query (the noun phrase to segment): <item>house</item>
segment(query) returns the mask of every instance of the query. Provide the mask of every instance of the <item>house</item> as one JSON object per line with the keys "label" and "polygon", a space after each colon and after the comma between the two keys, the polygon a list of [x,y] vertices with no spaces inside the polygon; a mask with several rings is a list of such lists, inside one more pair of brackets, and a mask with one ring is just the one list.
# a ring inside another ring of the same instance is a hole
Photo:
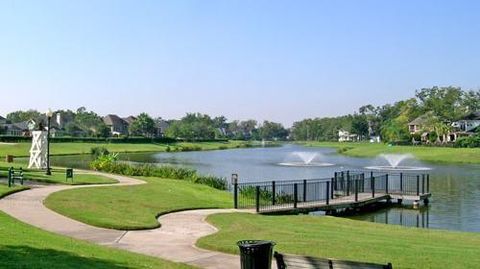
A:
{"label": "house", "polygon": [[471,136],[472,135],[476,133],[480,128],[480,111],[478,111],[469,114],[458,120],[452,123],[452,127],[455,130],[448,135],[448,140],[452,142],[456,141],[459,137]]}
{"label": "house", "polygon": [[408,123],[408,127],[410,134],[415,134],[419,132],[424,130],[425,124],[426,124],[429,117],[431,117],[432,112],[428,112],[428,113],[422,115],[416,118],[412,121]]}
{"label": "house", "polygon": [[137,118],[133,116],[128,116],[130,117],[123,118],[123,119],[128,125],[129,127]]}
{"label": "house", "polygon": [[338,133],[338,142],[354,142],[359,140],[359,136],[356,134],[350,134],[350,132],[343,130],[339,130]]}
{"label": "house", "polygon": [[128,135],[128,129],[129,125],[128,122],[118,116],[113,114],[110,114],[104,117],[103,116],[103,121],[108,128],[109,128],[111,133],[113,136]]}
{"label": "house", "polygon": [[19,136],[30,137],[31,135],[31,131],[35,129],[36,123],[34,120],[28,120],[30,121],[26,121],[17,123],[13,123],[5,124],[4,126],[5,130],[5,134],[8,136]]}
{"label": "house", "polygon": [[9,121],[5,118],[1,116],[0,117],[0,126],[4,125],[9,123]]}
{"label": "house", "polygon": [[155,136],[158,137],[164,137],[165,135],[166,130],[169,126],[169,125],[168,121],[161,119],[163,118],[159,118],[155,120],[155,127],[156,131]]}

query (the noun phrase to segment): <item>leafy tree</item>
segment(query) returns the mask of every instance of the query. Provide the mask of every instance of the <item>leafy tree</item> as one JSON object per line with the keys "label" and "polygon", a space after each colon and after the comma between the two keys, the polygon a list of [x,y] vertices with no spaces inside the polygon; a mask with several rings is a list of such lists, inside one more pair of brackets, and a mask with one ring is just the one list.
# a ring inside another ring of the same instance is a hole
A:
{"label": "leafy tree", "polygon": [[31,120],[36,120],[42,117],[44,114],[41,113],[36,110],[20,111],[21,110],[17,111],[7,114],[6,118],[13,123],[17,123],[26,121]]}
{"label": "leafy tree", "polygon": [[167,136],[176,138],[180,138],[188,140],[209,140],[215,138],[216,130],[213,121],[210,116],[199,113],[189,113],[180,120],[172,122],[172,123],[166,131]]}
{"label": "leafy tree", "polygon": [[282,124],[268,121],[264,121],[262,125],[259,129],[259,134],[261,139],[270,140],[284,140],[286,139],[288,135],[288,131],[284,128]]}
{"label": "leafy tree", "polygon": [[92,111],[88,112],[85,107],[79,107],[77,111],[74,122],[76,126],[82,130],[89,136],[105,137],[110,133],[105,131],[108,130],[107,126],[103,122],[102,118]]}
{"label": "leafy tree", "polygon": [[369,134],[369,123],[368,123],[366,115],[361,115],[355,114],[352,118],[352,128],[351,126],[352,133],[359,135],[362,137],[367,137]]}
{"label": "leafy tree", "polygon": [[155,121],[146,113],[142,113],[137,116],[136,120],[134,120],[130,126],[130,130],[129,130],[132,135],[139,135],[147,137],[153,137],[155,134]]}

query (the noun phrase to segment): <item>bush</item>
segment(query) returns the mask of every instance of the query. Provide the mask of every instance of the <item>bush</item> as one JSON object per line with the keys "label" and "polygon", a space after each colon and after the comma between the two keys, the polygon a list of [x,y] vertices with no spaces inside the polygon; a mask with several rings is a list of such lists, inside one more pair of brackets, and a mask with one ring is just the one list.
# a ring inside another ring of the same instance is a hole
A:
{"label": "bush", "polygon": [[473,135],[475,136],[464,137],[458,138],[455,143],[455,147],[464,148],[471,148],[480,147],[480,135]]}
{"label": "bush", "polygon": [[151,164],[132,164],[118,161],[117,155],[113,154],[99,156],[97,159],[90,163],[90,167],[95,170],[111,173],[129,176],[140,176],[187,180],[199,184],[203,184],[217,189],[224,190],[228,188],[227,180],[224,178],[212,176],[204,176],[198,175],[196,170],[187,168],[170,166],[158,166]]}
{"label": "bush", "polygon": [[90,150],[90,152],[94,159],[98,159],[98,157],[106,155],[109,155],[110,153],[107,148],[103,147],[92,147]]}

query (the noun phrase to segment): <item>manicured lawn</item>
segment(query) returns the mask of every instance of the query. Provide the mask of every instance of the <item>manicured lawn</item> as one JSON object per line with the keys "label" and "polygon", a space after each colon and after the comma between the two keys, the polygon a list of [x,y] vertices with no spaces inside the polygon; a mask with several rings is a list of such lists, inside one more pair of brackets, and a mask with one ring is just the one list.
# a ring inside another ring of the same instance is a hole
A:
{"label": "manicured lawn", "polygon": [[219,214],[208,217],[208,221],[220,229],[219,233],[200,239],[197,244],[199,247],[231,253],[238,253],[236,242],[243,239],[261,239],[272,240],[277,243],[276,250],[288,253],[342,259],[383,263],[392,262],[394,268],[450,268],[477,268],[480,263],[480,234],[409,228],[399,226],[378,224],[333,217],[304,216],[267,216],[248,214],[233,213],[231,214]]}
{"label": "manicured lawn", "polygon": [[28,189],[27,187],[19,186],[17,185],[12,187],[8,187],[8,185],[4,184],[0,184],[0,198],[2,198],[10,194],[20,191]]}
{"label": "manicured lawn", "polygon": [[305,146],[322,147],[331,147],[336,148],[341,153],[349,156],[358,157],[374,157],[383,153],[411,153],[418,159],[423,161],[432,162],[455,163],[463,163],[480,164],[480,148],[457,148],[441,147],[419,146],[388,146],[387,144],[361,143],[349,143],[327,142],[306,142]]}
{"label": "manicured lawn", "polygon": [[160,226],[156,219],[157,215],[169,212],[197,208],[228,208],[233,206],[232,198],[230,193],[214,189],[207,186],[179,180],[144,178],[149,184],[130,186],[119,186],[75,189],[54,193],[46,199],[45,205],[51,209],[69,217],[95,226],[119,229],[132,229],[155,228]]}
{"label": "manicured lawn", "polygon": [[[205,142],[191,143],[187,142],[164,144],[153,143],[145,144],[127,143],[123,144],[109,143],[51,143],[51,155],[89,154],[92,147],[106,147],[109,151],[122,153],[129,152],[165,152],[168,146],[172,150],[185,148],[185,150],[192,149],[210,150],[243,147],[249,142],[241,141],[230,141],[226,142],[220,141],[218,142]],[[29,156],[29,151],[32,143],[24,143],[10,144],[0,144],[0,157],[3,158],[7,154],[19,157],[24,157]]]}
{"label": "manicured lawn", "polygon": [[[24,173],[24,181],[32,181],[50,183],[56,183],[73,185],[88,184],[107,184],[116,183],[117,181],[103,176],[95,175],[82,174],[74,172],[73,183],[70,178],[67,182],[66,179],[65,169],[55,168],[52,169],[52,175],[50,176],[45,175],[45,171],[41,170],[25,169],[26,164],[8,163],[0,162],[0,178],[6,178],[8,174],[8,168],[12,166],[16,169],[23,167]],[[21,184],[20,183],[16,181],[17,184]]]}
{"label": "manicured lawn", "polygon": [[16,220],[0,211],[0,268],[63,268],[68,269],[72,268],[81,269],[101,268],[110,269],[143,268],[169,268],[173,269],[188,268],[194,268],[186,265],[169,262],[151,257],[100,246],[46,232]]}
{"label": "manicured lawn", "polygon": [[[194,268],[186,265],[173,263],[146,256],[106,247],[102,247],[97,245],[53,234],[20,222],[4,213],[0,211],[0,268],[49,268],[68,269],[72,268],[85,269],[97,268],[114,269],[139,268],[160,268],[179,269]],[[4,185],[0,185],[0,198],[13,190],[17,191],[22,187],[10,188]]]}

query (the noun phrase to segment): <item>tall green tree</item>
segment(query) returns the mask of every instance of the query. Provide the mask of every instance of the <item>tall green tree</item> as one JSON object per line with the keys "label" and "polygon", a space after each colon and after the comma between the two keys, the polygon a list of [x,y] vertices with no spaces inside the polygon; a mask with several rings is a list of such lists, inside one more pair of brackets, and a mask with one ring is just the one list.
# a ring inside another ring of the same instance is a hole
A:
{"label": "tall green tree", "polygon": [[153,118],[151,117],[146,113],[140,113],[132,123],[129,128],[129,132],[133,135],[137,135],[147,137],[154,137],[156,129],[155,128],[155,122]]}

